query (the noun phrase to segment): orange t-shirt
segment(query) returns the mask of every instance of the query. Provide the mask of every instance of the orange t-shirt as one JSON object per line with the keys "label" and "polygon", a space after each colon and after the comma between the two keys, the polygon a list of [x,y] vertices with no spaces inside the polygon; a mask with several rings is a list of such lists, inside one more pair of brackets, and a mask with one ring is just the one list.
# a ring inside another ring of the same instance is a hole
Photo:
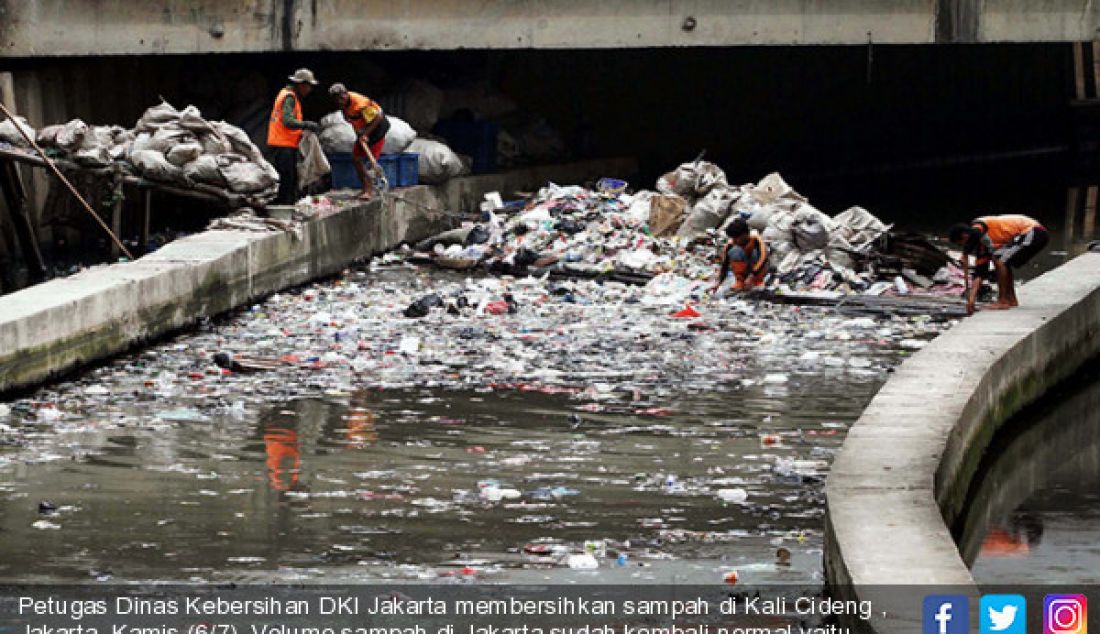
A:
{"label": "orange t-shirt", "polygon": [[382,114],[382,108],[378,103],[367,97],[358,93],[348,91],[349,102],[343,111],[344,116],[347,121],[352,124],[356,131],[360,131]]}
{"label": "orange t-shirt", "polygon": [[980,222],[985,224],[987,228],[987,235],[994,249],[999,249],[1009,244],[1015,237],[1042,225],[1037,221],[1025,215],[1001,215],[975,218],[975,223]]}

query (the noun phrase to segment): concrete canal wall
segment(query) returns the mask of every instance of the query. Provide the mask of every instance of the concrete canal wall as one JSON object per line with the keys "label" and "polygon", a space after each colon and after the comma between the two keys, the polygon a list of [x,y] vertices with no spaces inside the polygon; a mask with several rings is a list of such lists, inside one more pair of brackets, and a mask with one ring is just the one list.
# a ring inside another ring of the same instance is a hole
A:
{"label": "concrete canal wall", "polygon": [[932,585],[977,597],[978,591],[948,527],[964,512],[964,500],[983,452],[1001,426],[1013,415],[1100,353],[1100,254],[1085,254],[1023,286],[1019,292],[1021,307],[1010,311],[986,311],[964,321],[905,362],[874,398],[850,432],[833,465],[827,484],[826,577],[839,593],[874,601],[873,629],[882,632],[921,632],[921,593],[888,588],[890,584]]}
{"label": "concrete canal wall", "polygon": [[0,297],[0,393],[34,385],[154,338],[248,303],[273,292],[336,273],[355,260],[385,251],[402,243],[417,241],[450,227],[455,214],[488,191],[500,190],[507,197],[515,190],[533,190],[548,180],[630,175],[637,167],[631,159],[583,162],[456,179],[441,187],[420,186],[399,190],[395,196],[346,209],[337,214],[303,223],[299,233],[208,230],[173,242],[158,251],[132,262],[98,267]]}

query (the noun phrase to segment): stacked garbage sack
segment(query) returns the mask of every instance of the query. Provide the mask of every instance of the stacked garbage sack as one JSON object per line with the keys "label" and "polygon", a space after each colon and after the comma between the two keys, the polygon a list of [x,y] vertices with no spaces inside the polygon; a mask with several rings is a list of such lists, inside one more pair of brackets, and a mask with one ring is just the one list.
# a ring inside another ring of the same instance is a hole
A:
{"label": "stacked garbage sack", "polygon": [[[428,184],[438,184],[470,172],[469,164],[464,161],[444,143],[430,138],[420,138],[417,132],[409,123],[395,116],[387,115],[390,123],[390,128],[386,135],[382,153],[391,154],[406,152],[418,154],[419,181]],[[321,118],[319,122],[321,129],[319,137],[323,150],[328,154],[352,153],[357,136],[354,128],[346,120],[340,112],[333,112]]]}
{"label": "stacked garbage sack", "polygon": [[104,168],[119,162],[130,172],[149,180],[186,187],[199,184],[238,194],[245,194],[266,203],[275,197],[278,186],[278,173],[241,129],[222,121],[207,121],[193,105],[179,111],[167,102],[148,108],[131,131],[116,125],[89,125],[77,118],[64,124],[46,126],[35,134],[38,145],[55,155],[87,168]]}

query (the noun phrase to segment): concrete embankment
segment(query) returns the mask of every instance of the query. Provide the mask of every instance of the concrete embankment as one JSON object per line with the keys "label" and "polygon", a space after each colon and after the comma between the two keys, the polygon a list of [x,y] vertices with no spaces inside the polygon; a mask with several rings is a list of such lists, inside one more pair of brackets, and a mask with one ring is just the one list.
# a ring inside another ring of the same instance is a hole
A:
{"label": "concrete embankment", "polygon": [[833,465],[827,484],[826,577],[839,594],[872,600],[876,615],[869,624],[850,624],[883,632],[921,631],[921,593],[897,588],[897,583],[929,586],[977,597],[978,591],[948,527],[965,511],[963,504],[981,457],[1001,425],[1100,352],[1100,255],[1085,254],[1023,286],[1019,293],[1022,307],[1008,311],[985,311],[967,319],[905,362],[874,398],[850,432]]}
{"label": "concrete embankment", "polygon": [[154,337],[177,330],[286,288],[337,272],[354,261],[433,234],[451,226],[454,211],[467,210],[488,191],[499,190],[508,195],[515,190],[532,189],[554,179],[571,182],[595,176],[631,175],[636,163],[624,159],[577,163],[455,179],[440,187],[417,186],[400,190],[394,195],[301,224],[299,232],[206,231],[173,242],[154,253],[131,262],[93,268],[67,278],[54,280],[0,298],[0,393],[34,385],[80,367],[111,356]]}

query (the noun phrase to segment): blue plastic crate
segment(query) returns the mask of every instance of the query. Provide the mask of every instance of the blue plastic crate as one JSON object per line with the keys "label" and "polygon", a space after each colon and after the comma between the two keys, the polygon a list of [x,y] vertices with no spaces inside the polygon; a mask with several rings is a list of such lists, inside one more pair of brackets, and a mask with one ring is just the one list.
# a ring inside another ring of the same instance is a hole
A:
{"label": "blue plastic crate", "polygon": [[399,186],[404,187],[414,186],[419,184],[419,154],[406,152],[398,155],[398,178]]}
{"label": "blue plastic crate", "polygon": [[361,183],[359,177],[355,169],[353,157],[351,153],[331,153],[326,155],[331,167],[331,180],[333,189],[355,188],[361,188]]}
{"label": "blue plastic crate", "polygon": [[483,173],[495,171],[497,163],[497,140],[500,127],[495,123],[487,121],[439,121],[433,131],[437,135],[445,139],[452,150],[458,153],[467,155],[472,158],[472,172],[477,173]]}
{"label": "blue plastic crate", "polygon": [[390,188],[399,186],[398,161],[398,155],[394,154],[382,154],[378,159],[378,165],[382,168]]}

